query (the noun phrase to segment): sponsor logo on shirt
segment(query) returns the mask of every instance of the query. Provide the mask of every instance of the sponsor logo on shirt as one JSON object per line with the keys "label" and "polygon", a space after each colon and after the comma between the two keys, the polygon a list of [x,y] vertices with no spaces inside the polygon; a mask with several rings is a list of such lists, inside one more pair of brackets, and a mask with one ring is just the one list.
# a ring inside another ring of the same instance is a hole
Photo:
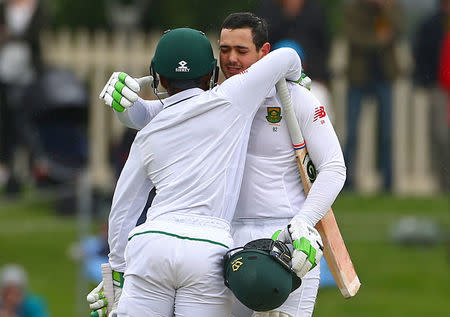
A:
{"label": "sponsor logo on shirt", "polygon": [[187,62],[183,60],[179,62],[179,65],[176,69],[175,67],[175,72],[189,72],[190,70],[191,69],[187,67]]}
{"label": "sponsor logo on shirt", "polygon": [[267,121],[271,123],[278,123],[280,122],[282,118],[281,113],[281,108],[279,107],[267,107],[267,113],[268,115],[266,117]]}
{"label": "sponsor logo on shirt", "polygon": [[322,124],[326,123],[324,122],[326,121],[322,119],[326,116],[326,114],[324,106],[319,106],[321,107],[316,107],[314,113],[314,117],[313,122],[317,121],[317,120],[321,119],[320,122]]}

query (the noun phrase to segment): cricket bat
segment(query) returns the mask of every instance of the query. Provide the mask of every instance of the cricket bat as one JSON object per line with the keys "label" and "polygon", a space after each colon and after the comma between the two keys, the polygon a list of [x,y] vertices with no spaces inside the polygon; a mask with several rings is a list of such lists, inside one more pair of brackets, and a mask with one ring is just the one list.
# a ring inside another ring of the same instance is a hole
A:
{"label": "cricket bat", "polygon": [[[350,298],[356,295],[361,285],[339,229],[331,207],[327,214],[316,224],[316,228],[321,235],[324,245],[324,256],[331,272],[339,288],[342,295],[346,298]],[[315,178],[315,169],[309,156],[307,150],[294,110],[291,98],[287,86],[286,81],[283,77],[276,85],[283,109],[286,122],[294,149],[304,191],[307,196],[312,184],[312,182]]]}
{"label": "cricket bat", "polygon": [[109,314],[112,310],[112,306],[114,302],[114,293],[113,284],[112,271],[111,267],[109,263],[103,263],[101,266],[102,275],[103,279],[103,287],[104,295],[106,298],[108,302],[107,307],[107,313]]}

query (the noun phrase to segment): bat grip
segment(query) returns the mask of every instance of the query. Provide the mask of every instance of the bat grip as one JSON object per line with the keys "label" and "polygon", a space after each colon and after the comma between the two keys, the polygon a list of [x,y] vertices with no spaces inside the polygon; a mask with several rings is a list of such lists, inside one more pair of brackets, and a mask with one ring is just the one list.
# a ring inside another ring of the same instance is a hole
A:
{"label": "bat grip", "polygon": [[103,284],[104,294],[108,302],[107,306],[107,310],[108,314],[111,312],[114,301],[114,291],[113,284],[112,271],[111,267],[109,263],[103,263],[101,266],[102,276],[103,280]]}
{"label": "bat grip", "polygon": [[277,92],[279,96],[284,113],[286,122],[294,149],[299,149],[304,147],[304,140],[295,114],[293,105],[287,85],[285,78],[281,78],[276,84]]}

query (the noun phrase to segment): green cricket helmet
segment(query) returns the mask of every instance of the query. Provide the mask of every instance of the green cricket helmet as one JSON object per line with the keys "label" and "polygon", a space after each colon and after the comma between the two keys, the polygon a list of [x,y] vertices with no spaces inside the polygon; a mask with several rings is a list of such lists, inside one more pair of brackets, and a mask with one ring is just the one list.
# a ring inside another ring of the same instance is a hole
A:
{"label": "green cricket helmet", "polygon": [[291,253],[287,245],[280,241],[275,241],[271,239],[258,239],[248,243],[243,247],[236,248],[228,251],[224,257],[224,267],[225,285],[231,289],[237,299],[247,307],[255,311],[268,311],[277,308],[285,302],[291,292],[298,288],[301,284],[301,280],[293,271],[291,267]]}
{"label": "green cricket helmet", "polygon": [[166,31],[158,42],[155,54],[151,62],[150,71],[153,77],[156,73],[170,79],[183,80],[196,79],[215,70],[218,61],[214,57],[212,48],[209,40],[203,32],[189,28],[180,28]]}

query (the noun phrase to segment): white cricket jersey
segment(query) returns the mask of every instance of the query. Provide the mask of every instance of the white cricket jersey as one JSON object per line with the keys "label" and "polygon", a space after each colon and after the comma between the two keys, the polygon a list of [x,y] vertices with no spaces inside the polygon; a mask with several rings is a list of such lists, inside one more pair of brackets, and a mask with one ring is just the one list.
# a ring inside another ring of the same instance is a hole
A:
{"label": "white cricket jersey", "polygon": [[[261,102],[278,80],[283,77],[293,80],[300,77],[301,71],[300,60],[294,50],[285,48],[275,51],[240,74],[232,77],[216,88],[205,92],[199,89],[189,89],[165,99],[163,108],[137,135],[132,145],[128,159],[119,178],[114,195],[109,221],[109,239],[110,250],[109,259],[113,270],[121,271],[125,269],[124,251],[129,233],[133,228],[145,204],[148,194],[152,187],[156,186],[156,195],[147,213],[147,222],[167,214],[181,212],[188,215],[217,217],[230,223],[233,218],[241,184],[251,125],[254,116]],[[133,232],[139,231],[139,226]]]}
{"label": "white cricket jersey", "polygon": [[[305,205],[305,198],[289,134],[284,119],[284,113],[277,95],[275,89],[265,98],[257,112],[252,124],[241,190],[236,209],[235,220],[259,219],[264,220],[285,218],[287,223],[296,214],[312,225],[318,222],[327,212],[344,184],[346,172],[342,153],[339,142],[324,107],[314,96],[311,92],[301,86],[288,83],[296,115],[311,158],[320,173],[310,191]],[[140,99],[127,112],[117,113],[120,120],[126,125],[133,128],[141,129],[162,109],[160,101],[148,101]]]}
{"label": "white cricket jersey", "polygon": [[342,153],[339,142],[323,105],[307,89],[296,84],[288,84],[296,115],[311,158],[319,174],[311,190],[305,204],[305,197],[291,141],[284,116],[284,112],[274,88],[264,100],[257,112],[253,121],[250,136],[243,180],[235,217],[237,221],[248,219],[292,218],[297,215],[311,225],[315,225],[326,213],[344,184],[345,178],[345,167]]}

